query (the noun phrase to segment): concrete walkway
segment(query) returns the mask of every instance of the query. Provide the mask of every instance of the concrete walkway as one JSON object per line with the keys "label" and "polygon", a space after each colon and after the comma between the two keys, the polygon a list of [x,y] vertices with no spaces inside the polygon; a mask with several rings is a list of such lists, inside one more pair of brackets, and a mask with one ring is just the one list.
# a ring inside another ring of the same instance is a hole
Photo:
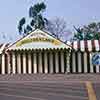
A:
{"label": "concrete walkway", "polygon": [[0,82],[3,81],[61,81],[59,82],[64,81],[89,81],[96,82],[100,82],[100,74],[9,74],[11,75],[7,74],[5,75],[0,75]]}

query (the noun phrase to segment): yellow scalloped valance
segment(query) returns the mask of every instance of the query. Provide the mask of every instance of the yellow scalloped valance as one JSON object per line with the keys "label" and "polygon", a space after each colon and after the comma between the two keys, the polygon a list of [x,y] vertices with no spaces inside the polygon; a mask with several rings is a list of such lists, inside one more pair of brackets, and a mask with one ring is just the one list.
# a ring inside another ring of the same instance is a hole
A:
{"label": "yellow scalloped valance", "polygon": [[54,44],[55,45],[59,45],[60,43],[60,41],[54,39],[42,38],[28,38],[30,39],[25,39],[21,41],[20,40],[17,44],[16,42],[16,46],[21,46],[21,45],[33,42],[50,42]]}

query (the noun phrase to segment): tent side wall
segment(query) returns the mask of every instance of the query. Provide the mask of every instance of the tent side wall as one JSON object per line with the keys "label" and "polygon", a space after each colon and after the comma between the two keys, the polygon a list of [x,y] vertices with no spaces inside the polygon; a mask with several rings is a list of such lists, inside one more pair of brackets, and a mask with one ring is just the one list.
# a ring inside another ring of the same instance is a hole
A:
{"label": "tent side wall", "polygon": [[9,63],[10,62],[10,64],[8,64],[8,68],[7,66],[8,70],[10,67],[10,73],[17,74],[30,74],[35,73],[33,74],[42,73],[66,73],[67,63],[68,62],[67,55],[69,51],[69,50],[66,49],[62,50],[63,49],[59,50],[54,49],[52,50],[30,50],[14,51],[10,51],[7,56],[8,56],[7,62]]}
{"label": "tent side wall", "polygon": [[72,50],[71,55],[70,62],[71,60],[70,65],[70,72],[73,73],[99,73],[100,71],[100,66],[99,66],[95,65],[97,66],[92,65],[92,59],[91,61],[93,52],[84,52],[76,51],[78,52],[73,51]]}
{"label": "tent side wall", "polygon": [[100,65],[93,65],[92,62],[92,55],[96,53],[100,53],[100,40],[85,40],[87,41],[81,40],[83,41],[75,41],[72,43],[73,51],[72,49],[71,53],[70,62],[71,60],[70,65],[70,72],[73,73],[99,73],[100,71]]}

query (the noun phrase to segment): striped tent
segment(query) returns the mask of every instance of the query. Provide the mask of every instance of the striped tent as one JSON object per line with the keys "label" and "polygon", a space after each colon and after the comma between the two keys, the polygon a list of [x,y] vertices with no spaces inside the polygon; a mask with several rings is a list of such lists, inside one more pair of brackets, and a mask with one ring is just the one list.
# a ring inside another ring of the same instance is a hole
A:
{"label": "striped tent", "polygon": [[81,40],[83,41],[75,41],[71,44],[73,49],[71,53],[71,57],[70,70],[71,73],[99,73],[100,71],[100,66],[96,66],[92,64],[92,57],[95,53],[99,53],[100,51],[100,40],[89,40],[85,41]]}
{"label": "striped tent", "polygon": [[[7,61],[7,56],[5,52],[3,51],[11,44],[6,43],[2,43],[1,45],[0,43],[0,74],[6,74],[4,73],[8,74]],[[6,67],[3,67],[4,66]]]}
{"label": "striped tent", "polygon": [[[70,62],[71,60],[70,65],[70,73],[99,73],[100,71],[100,66],[98,66],[92,65],[92,61],[91,61],[93,54],[98,53],[100,52],[100,40],[88,40],[86,41],[75,41],[71,43],[70,41],[67,41],[67,44],[71,46],[72,46],[73,49],[72,50],[70,60],[71,58]],[[0,74],[6,74],[10,73],[8,68],[7,65],[8,62],[6,53],[3,51],[11,45],[7,43],[8,44],[0,44]],[[4,66],[6,67],[1,67]]]}
{"label": "striped tent", "polygon": [[83,40],[79,41],[74,41],[72,44],[73,49],[76,51],[80,51],[85,52],[85,51],[90,52],[96,52],[100,50],[100,40],[88,40],[86,41]]}

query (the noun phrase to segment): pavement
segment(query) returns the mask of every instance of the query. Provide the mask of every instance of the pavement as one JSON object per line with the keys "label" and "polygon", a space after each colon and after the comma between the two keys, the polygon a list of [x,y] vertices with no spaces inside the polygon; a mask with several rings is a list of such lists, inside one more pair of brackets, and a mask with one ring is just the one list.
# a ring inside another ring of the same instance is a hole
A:
{"label": "pavement", "polygon": [[100,100],[100,75],[98,74],[15,74],[17,75],[12,74],[10,75],[0,75],[0,100]]}

